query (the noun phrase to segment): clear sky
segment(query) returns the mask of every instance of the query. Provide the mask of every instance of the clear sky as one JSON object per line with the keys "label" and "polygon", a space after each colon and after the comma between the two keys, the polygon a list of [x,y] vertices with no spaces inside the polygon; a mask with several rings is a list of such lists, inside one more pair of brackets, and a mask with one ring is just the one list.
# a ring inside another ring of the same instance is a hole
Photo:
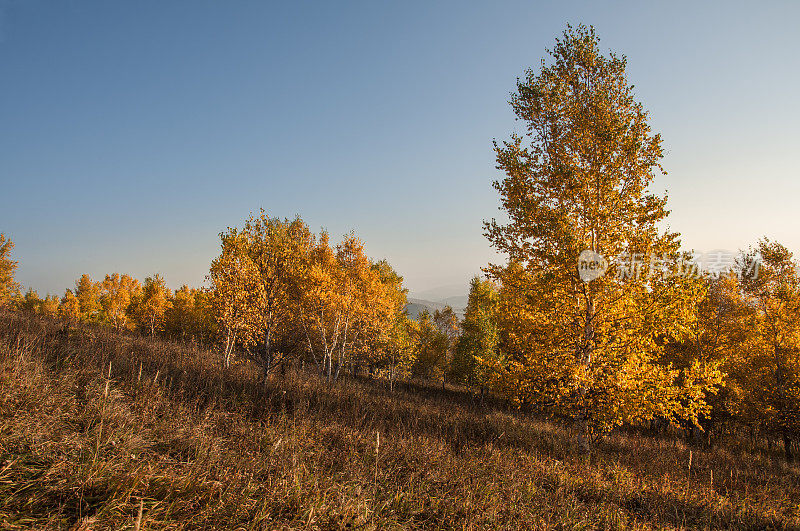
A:
{"label": "clear sky", "polygon": [[685,248],[736,250],[767,234],[800,252],[800,148],[798,88],[800,81],[800,2],[623,2],[274,2],[0,0],[0,230],[15,240],[19,280],[27,287],[59,294],[85,271],[97,279],[114,270],[142,277],[159,271],[172,286],[201,284],[218,247],[218,233],[260,208],[282,218],[299,214],[315,229],[326,227],[335,239],[353,228],[365,241],[370,256],[389,259],[413,291],[463,283],[493,256],[482,234],[481,220],[498,215],[492,138],[503,139],[519,126],[506,103],[517,76],[537,65],[567,23],[595,25],[603,47],[629,56],[629,79],[665,141],[667,176],[658,179],[655,190],[670,190],[671,228],[682,232]]}

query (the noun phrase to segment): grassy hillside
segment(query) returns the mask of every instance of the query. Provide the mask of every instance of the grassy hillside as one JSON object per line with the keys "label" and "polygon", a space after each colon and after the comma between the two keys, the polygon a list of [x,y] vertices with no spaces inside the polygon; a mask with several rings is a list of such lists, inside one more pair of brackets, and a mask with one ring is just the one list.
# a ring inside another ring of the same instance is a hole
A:
{"label": "grassy hillside", "polygon": [[[764,448],[731,442],[710,451],[677,440],[622,431],[601,442],[591,455],[580,455],[567,430],[501,407],[477,403],[466,393],[407,385],[391,391],[380,382],[349,380],[328,387],[308,373],[290,371],[263,384],[254,366],[242,362],[223,374],[213,352],[89,328],[67,330],[57,323],[0,312],[0,526],[4,529],[215,529],[568,528],[800,528],[800,470]],[[686,467],[691,449],[694,467],[690,478]]]}

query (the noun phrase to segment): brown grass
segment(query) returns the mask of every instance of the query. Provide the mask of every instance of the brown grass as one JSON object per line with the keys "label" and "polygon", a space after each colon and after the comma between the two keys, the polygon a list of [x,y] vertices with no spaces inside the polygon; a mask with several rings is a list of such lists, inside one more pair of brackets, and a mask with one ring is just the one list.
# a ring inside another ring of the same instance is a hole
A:
{"label": "brown grass", "polygon": [[[348,380],[329,387],[309,373],[290,372],[263,385],[254,366],[242,362],[223,374],[217,354],[161,341],[119,335],[91,327],[68,330],[59,323],[0,312],[0,525],[4,529],[329,529],[456,528],[460,529],[591,528],[800,528],[800,469],[764,449],[733,441],[711,450],[685,446],[679,439],[621,432],[601,442],[589,456],[580,454],[568,429],[493,405],[479,405],[468,394],[405,384],[391,392],[381,382]],[[692,478],[687,477],[688,451],[693,450]]]}

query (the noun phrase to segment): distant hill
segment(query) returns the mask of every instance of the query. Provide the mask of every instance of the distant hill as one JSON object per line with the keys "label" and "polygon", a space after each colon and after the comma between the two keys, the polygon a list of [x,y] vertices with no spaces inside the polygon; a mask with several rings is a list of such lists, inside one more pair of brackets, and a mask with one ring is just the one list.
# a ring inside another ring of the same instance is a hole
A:
{"label": "distant hill", "polygon": [[410,318],[415,319],[425,310],[432,314],[437,310],[443,310],[447,305],[451,306],[459,318],[463,318],[467,300],[467,296],[454,296],[443,300],[435,301],[431,301],[423,299],[413,298],[408,298],[408,302],[406,309]]}
{"label": "distant hill", "polygon": [[411,298],[419,299],[428,301],[439,302],[451,298],[461,296],[469,292],[469,282],[446,285],[421,291],[413,291],[409,294]]}
{"label": "distant hill", "polygon": [[468,301],[469,283],[465,283],[453,284],[426,290],[412,292],[408,298],[408,305],[405,307],[411,319],[416,319],[422,311],[427,309],[431,314],[436,310],[443,310],[447,305],[451,306],[460,319],[463,318]]}
{"label": "distant hill", "polygon": [[440,300],[439,302],[449,305],[455,310],[459,310],[463,311],[466,309],[468,302],[468,295],[457,295],[455,296],[451,296]]}

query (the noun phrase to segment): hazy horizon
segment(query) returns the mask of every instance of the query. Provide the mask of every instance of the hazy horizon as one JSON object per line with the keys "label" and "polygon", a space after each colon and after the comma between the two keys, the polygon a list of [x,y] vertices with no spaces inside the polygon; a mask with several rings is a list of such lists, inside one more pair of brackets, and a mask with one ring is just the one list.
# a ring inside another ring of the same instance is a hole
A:
{"label": "hazy horizon", "polygon": [[754,7],[721,3],[653,5],[633,2],[536,5],[532,3],[292,4],[239,3],[235,5],[188,3],[0,2],[0,179],[3,189],[0,229],[15,242],[19,282],[40,292],[60,294],[85,272],[97,279],[116,270],[141,278],[159,272],[170,286],[201,285],[218,247],[218,233],[262,208],[275,217],[302,216],[314,231],[326,227],[334,241],[352,229],[364,240],[369,256],[389,259],[413,294],[468,282],[494,255],[482,233],[482,221],[500,215],[492,180],[498,178],[491,141],[505,139],[518,127],[507,101],[517,78],[538,64],[568,23],[595,25],[603,50],[628,56],[628,78],[650,114],[650,126],[664,137],[666,175],[655,180],[654,191],[669,190],[670,228],[681,232],[685,249],[743,249],[765,235],[800,252],[800,225],[793,204],[799,190],[798,153],[800,110],[795,94],[800,74],[794,54],[800,48],[799,5],[786,2]]}

